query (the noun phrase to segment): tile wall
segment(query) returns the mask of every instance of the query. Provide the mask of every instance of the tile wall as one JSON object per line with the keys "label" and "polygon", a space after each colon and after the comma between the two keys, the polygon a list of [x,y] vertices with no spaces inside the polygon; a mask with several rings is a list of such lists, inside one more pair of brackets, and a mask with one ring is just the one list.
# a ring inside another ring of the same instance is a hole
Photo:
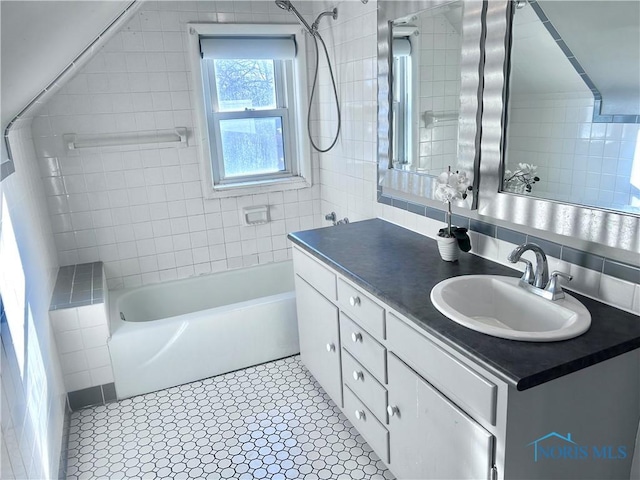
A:
{"label": "tile wall", "polygon": [[534,192],[563,201],[617,208],[630,205],[640,208],[640,192],[630,181],[640,126],[633,123],[593,123],[594,100],[592,96],[571,98],[566,95],[521,95],[510,101],[509,134],[507,153],[511,170],[515,169],[518,163],[530,163],[538,166],[538,175],[541,180],[533,186]]}
{"label": "tile wall", "polygon": [[26,120],[10,136],[16,171],[0,183],[0,255],[1,353],[2,375],[1,422],[2,440],[1,477],[5,479],[18,478],[57,478],[65,414],[66,398],[55,340],[48,321],[49,304],[58,266],[56,252],[31,136],[30,121]]}
{"label": "tile wall", "polygon": [[[198,148],[195,142],[190,73],[186,55],[186,23],[195,21],[292,23],[296,18],[266,1],[253,2],[145,2],[132,20],[122,28],[86,66],[47,103],[33,123],[33,135],[50,213],[58,259],[61,265],[104,261],[109,288],[129,287],[284,259],[288,257],[286,232],[326,225],[320,213],[320,187],[277,193],[249,195],[235,198],[208,200],[202,195]],[[79,154],[64,149],[62,134],[106,134],[170,129],[174,127],[188,127],[190,145],[185,148],[160,148],[156,145],[81,150]],[[260,226],[240,226],[241,207],[269,204],[271,223]],[[303,14],[310,15],[311,2],[303,2],[298,6]],[[327,86],[321,83],[322,98]],[[316,166],[314,173],[317,181],[319,172]]]}
{"label": "tile wall", "polygon": [[111,359],[107,344],[109,336],[108,305],[108,295],[103,288],[105,280],[102,261],[59,268],[58,274],[52,297],[52,302],[49,316],[59,350],[62,372],[67,393],[92,388],[114,383]]}
{"label": "tile wall", "polygon": [[[347,216],[352,222],[377,216],[376,186],[377,182],[377,91],[376,2],[370,1],[364,4],[359,1],[324,2],[320,9],[325,10],[337,6],[339,13],[338,19],[330,25],[323,23],[322,33],[332,55],[338,79],[338,88],[342,112],[342,134],[336,146],[330,153],[321,155],[319,162],[321,187],[322,212],[335,211],[340,218]],[[323,133],[336,127],[331,103],[321,102],[319,114],[321,119],[330,119],[321,123]],[[327,100],[330,92],[325,91]],[[326,71],[320,73],[326,75]]]}
{"label": "tile wall", "polygon": [[[420,94],[418,118],[419,128],[419,163],[418,168],[427,173],[436,175],[446,170],[448,165],[455,165],[457,154],[457,119],[459,107],[460,85],[460,56],[461,34],[456,28],[461,29],[460,25],[454,26],[443,13],[432,16],[422,15],[418,21],[420,25],[420,57],[418,61],[419,89]],[[432,114],[431,120],[427,125],[424,113]],[[454,120],[447,118],[453,116]]]}

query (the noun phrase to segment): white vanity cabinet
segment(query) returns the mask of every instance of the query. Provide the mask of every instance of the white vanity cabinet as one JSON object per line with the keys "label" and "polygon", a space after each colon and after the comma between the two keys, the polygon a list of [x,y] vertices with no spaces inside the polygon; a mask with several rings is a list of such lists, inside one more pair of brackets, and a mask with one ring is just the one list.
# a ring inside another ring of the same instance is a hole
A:
{"label": "white vanity cabinet", "polygon": [[407,366],[393,354],[389,354],[388,361],[389,373],[389,406],[390,455],[393,473],[400,479],[467,479],[472,480],[489,479],[493,465],[493,454],[494,436],[487,431]]}
{"label": "white vanity cabinet", "polygon": [[301,360],[323,388],[337,405],[342,406],[342,390],[338,309],[330,299],[335,301],[336,293],[336,275],[313,259],[298,251],[294,250],[296,300]]}
{"label": "white vanity cabinet", "polygon": [[[340,273],[293,245],[301,355],[302,361],[393,474],[400,479],[503,479],[629,478],[635,436],[640,418],[640,350],[634,350],[521,391],[459,350],[455,344],[445,343]],[[589,453],[591,457],[578,460],[571,457],[573,444]],[[618,447],[626,449],[626,456],[603,458],[605,454],[619,452]],[[577,439],[567,449],[562,436]],[[547,451],[557,456],[537,461]],[[567,451],[567,458],[556,458]]]}

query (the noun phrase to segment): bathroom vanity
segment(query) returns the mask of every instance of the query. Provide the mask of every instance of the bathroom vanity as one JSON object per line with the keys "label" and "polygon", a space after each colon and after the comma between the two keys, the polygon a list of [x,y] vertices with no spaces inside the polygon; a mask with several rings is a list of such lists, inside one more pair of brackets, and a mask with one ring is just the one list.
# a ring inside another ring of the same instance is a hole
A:
{"label": "bathroom vanity", "polygon": [[573,293],[592,313],[591,329],[579,337],[559,342],[537,343],[501,339],[479,333],[459,325],[440,314],[430,302],[430,290],[440,281],[457,275],[482,274],[518,276],[518,272],[476,256],[464,255],[456,264],[440,260],[435,241],[377,218],[334,228],[325,228],[289,234],[293,249],[301,357],[304,364],[397,478],[443,479],[588,478],[629,478],[640,411],[640,320],[635,316]]}

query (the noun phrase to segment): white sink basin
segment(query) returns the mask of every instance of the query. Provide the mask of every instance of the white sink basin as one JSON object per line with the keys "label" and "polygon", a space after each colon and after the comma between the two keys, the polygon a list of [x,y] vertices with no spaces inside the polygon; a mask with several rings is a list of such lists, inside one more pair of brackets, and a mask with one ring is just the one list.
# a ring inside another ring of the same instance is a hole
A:
{"label": "white sink basin", "polygon": [[452,320],[466,327],[492,336],[515,340],[535,342],[548,342],[569,339],[580,335],[589,329],[591,322],[591,315],[584,305],[573,297],[565,293],[565,298],[554,301],[546,300],[531,293],[518,286],[519,278],[490,275],[468,275],[450,278],[437,284],[431,291],[431,301],[438,310]]}

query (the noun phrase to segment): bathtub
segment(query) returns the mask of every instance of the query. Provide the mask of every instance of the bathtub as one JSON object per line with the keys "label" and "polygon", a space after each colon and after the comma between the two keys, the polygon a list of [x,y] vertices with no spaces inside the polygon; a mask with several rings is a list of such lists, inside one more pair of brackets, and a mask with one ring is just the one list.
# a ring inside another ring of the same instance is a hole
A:
{"label": "bathtub", "polygon": [[117,397],[121,399],[194,381],[299,353],[299,347],[292,261],[264,265],[130,289],[110,291],[109,306],[111,335],[108,345],[112,361]]}

